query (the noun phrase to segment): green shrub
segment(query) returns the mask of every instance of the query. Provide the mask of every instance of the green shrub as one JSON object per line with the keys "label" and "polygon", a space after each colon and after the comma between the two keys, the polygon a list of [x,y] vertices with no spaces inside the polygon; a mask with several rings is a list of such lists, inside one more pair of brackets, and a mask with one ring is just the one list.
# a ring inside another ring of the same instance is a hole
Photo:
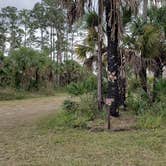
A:
{"label": "green shrub", "polygon": [[138,89],[136,92],[136,93],[129,92],[127,99],[127,103],[128,109],[134,111],[136,115],[138,115],[144,113],[150,106],[150,104],[147,96],[143,90],[142,89]]}
{"label": "green shrub", "polygon": [[156,116],[152,115],[148,112],[146,113],[145,114],[138,117],[138,126],[139,128],[143,128],[144,130],[144,128],[153,129],[160,127],[162,124],[162,120],[163,122],[162,117],[163,116]]}
{"label": "green shrub", "polygon": [[44,52],[43,52],[28,48],[20,48],[16,50],[12,52],[11,52],[9,56],[4,56],[0,54],[0,87],[11,87],[15,89],[19,89],[29,91],[34,90],[47,89],[49,88],[53,90],[54,88],[61,87],[65,87],[72,82],[76,82],[84,80],[88,75],[84,68],[77,62],[73,60],[69,60],[65,61],[61,64],[59,64],[56,62],[51,60],[51,58]]}
{"label": "green shrub", "polygon": [[129,94],[127,99],[127,103],[129,110],[133,111],[137,116],[138,114],[138,126],[141,128],[156,128],[161,126],[164,121],[166,121],[166,80],[163,79],[158,81],[156,87],[157,93],[157,97],[154,103],[149,102],[148,98],[146,94],[142,89],[138,88],[133,91],[129,91]]}
{"label": "green shrub", "polygon": [[63,109],[66,111],[74,111],[72,112],[76,111],[77,107],[78,109],[78,103],[75,102],[68,99],[69,100],[65,100],[63,103]]}
{"label": "green shrub", "polygon": [[77,116],[79,115],[75,112],[68,112],[63,110],[54,116],[48,117],[46,120],[45,118],[43,123],[41,120],[40,125],[41,127],[47,129],[54,129],[58,127],[59,128],[87,128],[88,124],[88,118],[85,116]]}
{"label": "green shrub", "polygon": [[97,80],[96,76],[92,75],[93,76],[89,76],[88,78],[81,82],[76,83],[72,83],[67,86],[67,89],[70,94],[77,95],[81,95],[85,93],[91,92],[97,90]]}
{"label": "green shrub", "polygon": [[140,82],[138,80],[131,78],[133,79],[129,79],[129,86],[128,90],[129,92],[133,92],[139,88],[140,86]]}
{"label": "green shrub", "polygon": [[85,90],[84,91],[84,86],[83,88],[81,83],[72,83],[68,85],[67,88],[67,90],[70,94],[77,95],[75,96],[83,94]]}
{"label": "green shrub", "polygon": [[78,111],[80,112],[80,116],[85,115],[87,116],[89,120],[94,120],[96,117],[98,113],[97,102],[97,98],[95,94],[85,94],[80,97],[80,101]]}
{"label": "green shrub", "polygon": [[95,95],[93,94],[85,94],[80,97],[80,101],[79,102],[75,102],[71,100],[65,100],[63,104],[63,110],[54,117],[49,118],[44,124],[45,128],[49,129],[53,129],[57,127],[61,127],[66,128],[66,127],[77,128],[90,128],[88,127],[89,122],[94,120],[97,116],[101,114],[101,113],[98,112],[97,107],[97,100]]}

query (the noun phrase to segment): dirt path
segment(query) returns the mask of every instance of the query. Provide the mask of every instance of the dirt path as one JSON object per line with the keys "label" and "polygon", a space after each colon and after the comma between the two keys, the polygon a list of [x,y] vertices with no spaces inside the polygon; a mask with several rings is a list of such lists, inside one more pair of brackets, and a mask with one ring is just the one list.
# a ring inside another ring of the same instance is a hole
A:
{"label": "dirt path", "polygon": [[36,119],[48,114],[55,112],[57,109],[62,103],[66,97],[64,96],[58,96],[54,97],[46,97],[40,98],[34,99],[36,98],[23,100],[7,101],[1,101],[0,104],[0,129],[7,129],[11,128],[11,129],[19,125],[25,125],[29,122]]}

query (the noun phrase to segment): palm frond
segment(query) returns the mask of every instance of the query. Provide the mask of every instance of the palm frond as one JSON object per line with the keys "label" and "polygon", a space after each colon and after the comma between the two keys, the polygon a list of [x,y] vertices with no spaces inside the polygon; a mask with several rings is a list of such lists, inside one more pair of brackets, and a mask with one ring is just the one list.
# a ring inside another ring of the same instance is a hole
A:
{"label": "palm frond", "polygon": [[75,51],[79,59],[84,60],[87,58],[87,53],[90,52],[91,52],[92,48],[88,46],[82,45],[81,44],[76,46]]}
{"label": "palm frond", "polygon": [[91,12],[87,13],[85,17],[86,18],[85,22],[86,21],[87,28],[95,28],[93,27],[98,26],[98,16],[96,12],[94,11],[89,11]]}

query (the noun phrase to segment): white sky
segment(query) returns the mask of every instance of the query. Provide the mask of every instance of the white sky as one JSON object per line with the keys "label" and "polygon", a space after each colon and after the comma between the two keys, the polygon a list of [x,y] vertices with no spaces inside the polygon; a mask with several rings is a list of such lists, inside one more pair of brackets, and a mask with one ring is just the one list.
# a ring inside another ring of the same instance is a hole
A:
{"label": "white sky", "polygon": [[0,8],[2,8],[8,6],[14,6],[18,8],[19,9],[25,9],[23,8],[28,9],[34,8],[33,7],[36,2],[40,2],[42,0],[0,0]]}

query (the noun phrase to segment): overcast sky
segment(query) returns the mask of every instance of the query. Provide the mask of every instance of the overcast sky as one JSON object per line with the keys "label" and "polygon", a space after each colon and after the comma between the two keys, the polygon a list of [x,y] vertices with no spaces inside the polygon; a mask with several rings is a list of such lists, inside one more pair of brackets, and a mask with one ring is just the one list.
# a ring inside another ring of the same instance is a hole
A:
{"label": "overcast sky", "polygon": [[19,9],[23,9],[24,8],[29,9],[33,8],[33,7],[36,2],[40,2],[42,0],[0,0],[0,8],[2,8],[8,6],[14,6],[18,8]]}

